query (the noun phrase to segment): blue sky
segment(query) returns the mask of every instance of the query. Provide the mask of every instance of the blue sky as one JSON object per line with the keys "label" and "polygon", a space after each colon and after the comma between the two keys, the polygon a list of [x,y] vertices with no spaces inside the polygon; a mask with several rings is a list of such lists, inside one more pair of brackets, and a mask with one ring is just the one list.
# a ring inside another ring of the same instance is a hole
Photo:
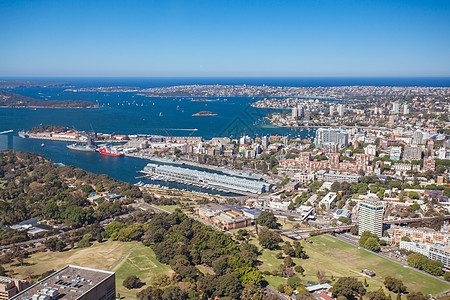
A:
{"label": "blue sky", "polygon": [[345,1],[296,0],[292,1],[213,1],[176,1],[164,0],[94,1],[74,0],[38,1],[0,0],[0,76],[163,76],[289,76],[306,77],[325,76],[329,77],[366,76],[450,76],[450,1]]}

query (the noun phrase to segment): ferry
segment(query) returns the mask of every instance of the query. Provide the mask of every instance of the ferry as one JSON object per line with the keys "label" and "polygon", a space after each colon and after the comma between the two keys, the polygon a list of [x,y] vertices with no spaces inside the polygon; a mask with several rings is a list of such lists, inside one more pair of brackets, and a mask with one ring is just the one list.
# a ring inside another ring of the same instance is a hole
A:
{"label": "ferry", "polygon": [[124,153],[115,149],[110,148],[106,147],[102,148],[99,148],[100,155],[101,154],[106,155],[119,157],[124,155]]}
{"label": "ferry", "polygon": [[29,138],[29,136],[25,131],[21,131],[19,132],[18,133],[19,137],[24,138]]}

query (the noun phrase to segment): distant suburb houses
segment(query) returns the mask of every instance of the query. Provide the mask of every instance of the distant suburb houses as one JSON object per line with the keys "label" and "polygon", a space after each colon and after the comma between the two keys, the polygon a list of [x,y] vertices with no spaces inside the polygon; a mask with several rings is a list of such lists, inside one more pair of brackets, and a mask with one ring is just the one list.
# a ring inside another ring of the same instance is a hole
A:
{"label": "distant suburb houses", "polygon": [[208,223],[221,227],[226,230],[230,230],[235,229],[246,227],[251,225],[253,220],[258,217],[261,212],[259,209],[240,207],[226,204],[222,205],[215,203],[212,203],[199,207],[195,209],[194,214],[198,216]]}

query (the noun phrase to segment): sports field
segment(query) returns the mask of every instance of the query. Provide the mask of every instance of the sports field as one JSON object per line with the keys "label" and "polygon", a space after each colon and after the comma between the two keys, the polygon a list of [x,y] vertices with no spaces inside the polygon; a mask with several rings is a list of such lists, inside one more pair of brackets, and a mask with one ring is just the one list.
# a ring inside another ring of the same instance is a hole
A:
{"label": "sports field", "polygon": [[[382,286],[385,276],[392,276],[402,280],[410,291],[420,291],[426,294],[438,295],[450,289],[450,283],[446,283],[437,279],[374,254],[346,243],[327,235],[320,235],[309,239],[314,243],[310,243],[301,242],[310,258],[305,260],[295,258],[294,261],[297,265],[301,265],[305,270],[305,280],[317,280],[315,275],[318,269],[324,271],[327,276],[332,276],[335,278],[345,276],[358,276],[362,269],[368,269],[373,271],[377,274],[374,278],[363,277],[358,279],[362,281],[366,278],[369,285],[368,290],[375,290]],[[272,251],[264,250],[261,259],[263,263],[259,268],[264,271],[268,271],[277,270],[282,260],[275,257],[278,251]],[[273,279],[268,282],[280,282]]]}

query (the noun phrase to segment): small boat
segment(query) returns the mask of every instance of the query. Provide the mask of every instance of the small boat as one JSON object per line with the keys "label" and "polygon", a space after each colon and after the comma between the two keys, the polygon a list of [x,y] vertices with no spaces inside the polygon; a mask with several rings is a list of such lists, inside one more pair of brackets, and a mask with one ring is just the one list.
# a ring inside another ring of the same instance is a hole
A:
{"label": "small boat", "polygon": [[42,142],[41,147],[45,147],[45,144],[43,143]]}

